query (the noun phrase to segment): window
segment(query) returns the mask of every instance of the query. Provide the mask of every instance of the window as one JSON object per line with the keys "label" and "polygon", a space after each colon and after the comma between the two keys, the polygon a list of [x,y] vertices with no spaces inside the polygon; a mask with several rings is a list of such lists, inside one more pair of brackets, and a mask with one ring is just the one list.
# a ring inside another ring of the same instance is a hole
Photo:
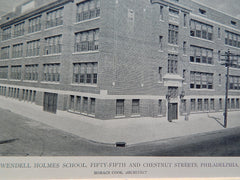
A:
{"label": "window", "polygon": [[231,99],[231,109],[235,109],[235,99]]}
{"label": "window", "polygon": [[36,32],[41,30],[41,16],[37,16],[39,17],[35,17],[31,19],[29,19],[28,32],[29,33],[31,33]]}
{"label": "window", "polygon": [[209,40],[213,40],[213,26],[205,24],[205,23],[200,22],[193,20],[191,20],[190,23],[191,27],[190,25],[190,35],[194,37],[197,37]]}
{"label": "window", "polygon": [[44,64],[43,67],[43,81],[52,82],[59,82],[60,80],[60,64],[58,63],[54,64]]}
{"label": "window", "polygon": [[11,66],[11,77],[10,75],[11,79],[20,80],[21,80],[21,65],[17,65],[15,66]]}
{"label": "window", "polygon": [[63,8],[62,8],[55,10],[47,13],[47,15],[46,28],[48,28],[58,26],[63,24],[63,17],[62,12],[63,14]]}
{"label": "window", "polygon": [[191,110],[192,112],[196,111],[195,104],[196,99],[195,101],[195,99],[191,99]]}
{"label": "window", "polygon": [[186,82],[186,69],[183,69],[183,76],[182,74],[183,78],[183,82]]}
{"label": "window", "polygon": [[83,97],[83,111],[84,113],[88,113],[88,97]]}
{"label": "window", "polygon": [[214,110],[215,109],[214,100],[215,99],[210,99],[210,110]]}
{"label": "window", "polygon": [[78,83],[93,84],[97,84],[98,64],[98,63],[94,62],[96,63],[74,63],[73,66],[73,83]]}
{"label": "window", "polygon": [[116,102],[116,115],[119,116],[124,115],[124,100],[122,99],[117,99]]}
{"label": "window", "polygon": [[219,76],[219,85],[221,85],[221,74],[217,75]]}
{"label": "window", "polygon": [[178,87],[168,87],[168,94],[170,98],[177,98],[178,94]]}
{"label": "window", "polygon": [[163,80],[162,67],[159,67],[158,72],[159,82],[161,82]]}
{"label": "window", "polygon": [[178,26],[170,24],[169,23],[168,36],[168,43],[177,45],[178,43]]}
{"label": "window", "polygon": [[24,35],[24,30],[25,28],[24,27],[25,23],[23,22],[20,23],[14,26],[14,37],[16,37]]}
{"label": "window", "polygon": [[11,26],[3,29],[2,30],[2,41],[6,40],[11,39]]}
{"label": "window", "polygon": [[33,64],[31,65],[25,65],[25,67],[24,80],[26,80],[37,81],[38,79],[38,66],[37,64]]}
{"label": "window", "polygon": [[236,100],[236,109],[239,109],[240,108],[239,99],[238,97]]}
{"label": "window", "polygon": [[159,16],[160,20],[163,20],[163,6],[160,6],[160,18]]}
{"label": "window", "polygon": [[98,38],[99,40],[99,29],[95,29],[93,30],[85,31],[83,32],[75,33],[75,50],[73,51],[77,52],[90,51],[94,51],[99,49],[98,45],[99,43]]}
{"label": "window", "polygon": [[0,79],[7,79],[8,77],[8,66],[0,66]]}
{"label": "window", "polygon": [[179,10],[171,8],[169,8],[169,14],[177,16],[179,15]]}
{"label": "window", "polygon": [[58,54],[62,52],[62,35],[56,35],[58,36],[54,36],[45,38],[45,44],[44,51],[44,55],[54,54]]}
{"label": "window", "polygon": [[27,57],[32,56],[39,56],[40,48],[40,39],[36,40],[35,40],[27,42],[27,46],[26,55]]}
{"label": "window", "polygon": [[235,26],[236,26],[237,23],[235,21],[231,21],[231,24]]}
{"label": "window", "polygon": [[132,114],[140,114],[140,100],[138,99],[133,99],[132,102]]}
{"label": "window", "polygon": [[185,28],[187,25],[187,14],[184,13],[183,22]]}
{"label": "window", "polygon": [[159,50],[163,50],[163,36],[159,36]]}
{"label": "window", "polygon": [[206,15],[206,10],[200,9],[199,8],[199,13],[205,15]]}
{"label": "window", "polygon": [[95,18],[100,16],[100,0],[88,0],[90,1],[85,1],[78,4],[77,5],[77,19],[76,17],[77,22],[78,22],[89,19]]}
{"label": "window", "polygon": [[205,111],[209,111],[209,102],[208,104],[209,100],[208,99],[204,99],[204,109]]}
{"label": "window", "polygon": [[199,47],[191,45],[190,48],[190,62],[200,63],[209,64],[213,64],[213,51],[212,49],[202,48],[204,47]]}
{"label": "window", "polygon": [[240,35],[229,31],[225,31],[225,44],[228,45],[240,48]]}
{"label": "window", "polygon": [[203,110],[202,107],[202,99],[198,99],[198,111],[202,111]]}
{"label": "window", "polygon": [[183,54],[186,54],[186,41],[184,41],[183,44]]}
{"label": "window", "polygon": [[239,90],[240,88],[240,76],[234,76],[230,75],[229,78],[229,89],[232,90]]}
{"label": "window", "polygon": [[182,113],[186,113],[186,100],[184,99],[181,100]]}
{"label": "window", "polygon": [[162,115],[162,100],[158,100],[158,115]]}
{"label": "window", "polygon": [[10,46],[5,46],[7,47],[2,47],[1,50],[1,59],[9,59],[10,57]]}
{"label": "window", "polygon": [[222,110],[222,99],[220,97],[219,102],[219,110]]}
{"label": "window", "polygon": [[69,109],[73,111],[74,111],[74,96],[72,95],[70,95],[69,105]]}
{"label": "window", "polygon": [[173,54],[168,54],[168,73],[177,74],[178,70],[178,56]]}
{"label": "window", "polygon": [[218,36],[219,40],[221,37],[221,30],[222,29],[218,28]]}
{"label": "window", "polygon": [[76,106],[75,111],[80,112],[81,112],[81,96],[77,96],[76,102]]}
{"label": "window", "polygon": [[95,100],[96,102],[95,98],[90,98],[90,114],[93,114],[94,116],[95,112]]}
{"label": "window", "polygon": [[213,89],[213,75],[212,73],[208,73],[198,72],[191,71],[190,74],[190,88],[203,89]]}
{"label": "window", "polygon": [[18,58],[23,56],[23,43],[19,44],[17,44],[13,45],[12,54],[12,58]]}

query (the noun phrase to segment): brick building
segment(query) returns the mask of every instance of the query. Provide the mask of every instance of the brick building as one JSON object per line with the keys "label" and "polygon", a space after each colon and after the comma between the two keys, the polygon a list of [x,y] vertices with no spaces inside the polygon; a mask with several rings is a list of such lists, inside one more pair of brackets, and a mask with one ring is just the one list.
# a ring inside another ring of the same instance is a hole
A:
{"label": "brick building", "polygon": [[[221,55],[228,49],[234,53],[238,53],[240,46],[240,20],[213,9],[189,0],[52,0],[32,0],[18,6],[15,10],[1,17],[0,24],[1,32],[0,53],[0,95],[19,100],[25,103],[34,103],[39,106],[43,106],[43,110],[56,113],[58,109],[101,119],[108,119],[145,116],[150,117],[165,117],[169,120],[174,120],[187,114],[222,111],[224,107],[225,77],[226,69],[220,63]],[[230,69],[229,102],[230,110],[239,110],[240,86],[240,59],[236,58]]]}

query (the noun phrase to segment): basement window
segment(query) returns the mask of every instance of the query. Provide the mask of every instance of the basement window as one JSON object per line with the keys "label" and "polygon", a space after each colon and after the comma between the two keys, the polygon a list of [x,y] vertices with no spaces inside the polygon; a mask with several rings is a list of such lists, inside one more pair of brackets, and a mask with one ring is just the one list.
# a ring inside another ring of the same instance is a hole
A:
{"label": "basement window", "polygon": [[199,10],[200,14],[206,15],[206,10],[200,9]]}
{"label": "basement window", "polygon": [[231,21],[231,24],[235,26],[236,26],[236,22],[235,21]]}

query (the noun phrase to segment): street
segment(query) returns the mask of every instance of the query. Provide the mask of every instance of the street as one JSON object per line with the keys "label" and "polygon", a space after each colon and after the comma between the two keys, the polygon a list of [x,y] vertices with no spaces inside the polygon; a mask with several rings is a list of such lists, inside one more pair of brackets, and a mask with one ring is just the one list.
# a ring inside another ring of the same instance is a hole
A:
{"label": "street", "polygon": [[209,133],[186,136],[179,138],[174,138],[157,141],[126,146],[127,147],[115,147],[114,144],[106,144],[93,142],[79,137],[75,135],[54,128],[44,124],[13,113],[8,110],[0,109],[0,130],[1,134],[0,139],[0,156],[240,156],[240,127],[228,129],[222,131],[217,131]]}

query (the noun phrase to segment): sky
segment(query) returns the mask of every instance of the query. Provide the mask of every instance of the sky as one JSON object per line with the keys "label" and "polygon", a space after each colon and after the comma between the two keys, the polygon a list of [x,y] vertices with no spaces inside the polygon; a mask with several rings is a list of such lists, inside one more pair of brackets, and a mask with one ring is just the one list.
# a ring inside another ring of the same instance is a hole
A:
{"label": "sky", "polygon": [[[240,0],[194,0],[196,1],[204,4],[208,6],[210,6],[226,13],[240,19]],[[27,0],[0,0],[0,17],[8,12],[13,10],[13,8],[20,4],[21,4]]]}

